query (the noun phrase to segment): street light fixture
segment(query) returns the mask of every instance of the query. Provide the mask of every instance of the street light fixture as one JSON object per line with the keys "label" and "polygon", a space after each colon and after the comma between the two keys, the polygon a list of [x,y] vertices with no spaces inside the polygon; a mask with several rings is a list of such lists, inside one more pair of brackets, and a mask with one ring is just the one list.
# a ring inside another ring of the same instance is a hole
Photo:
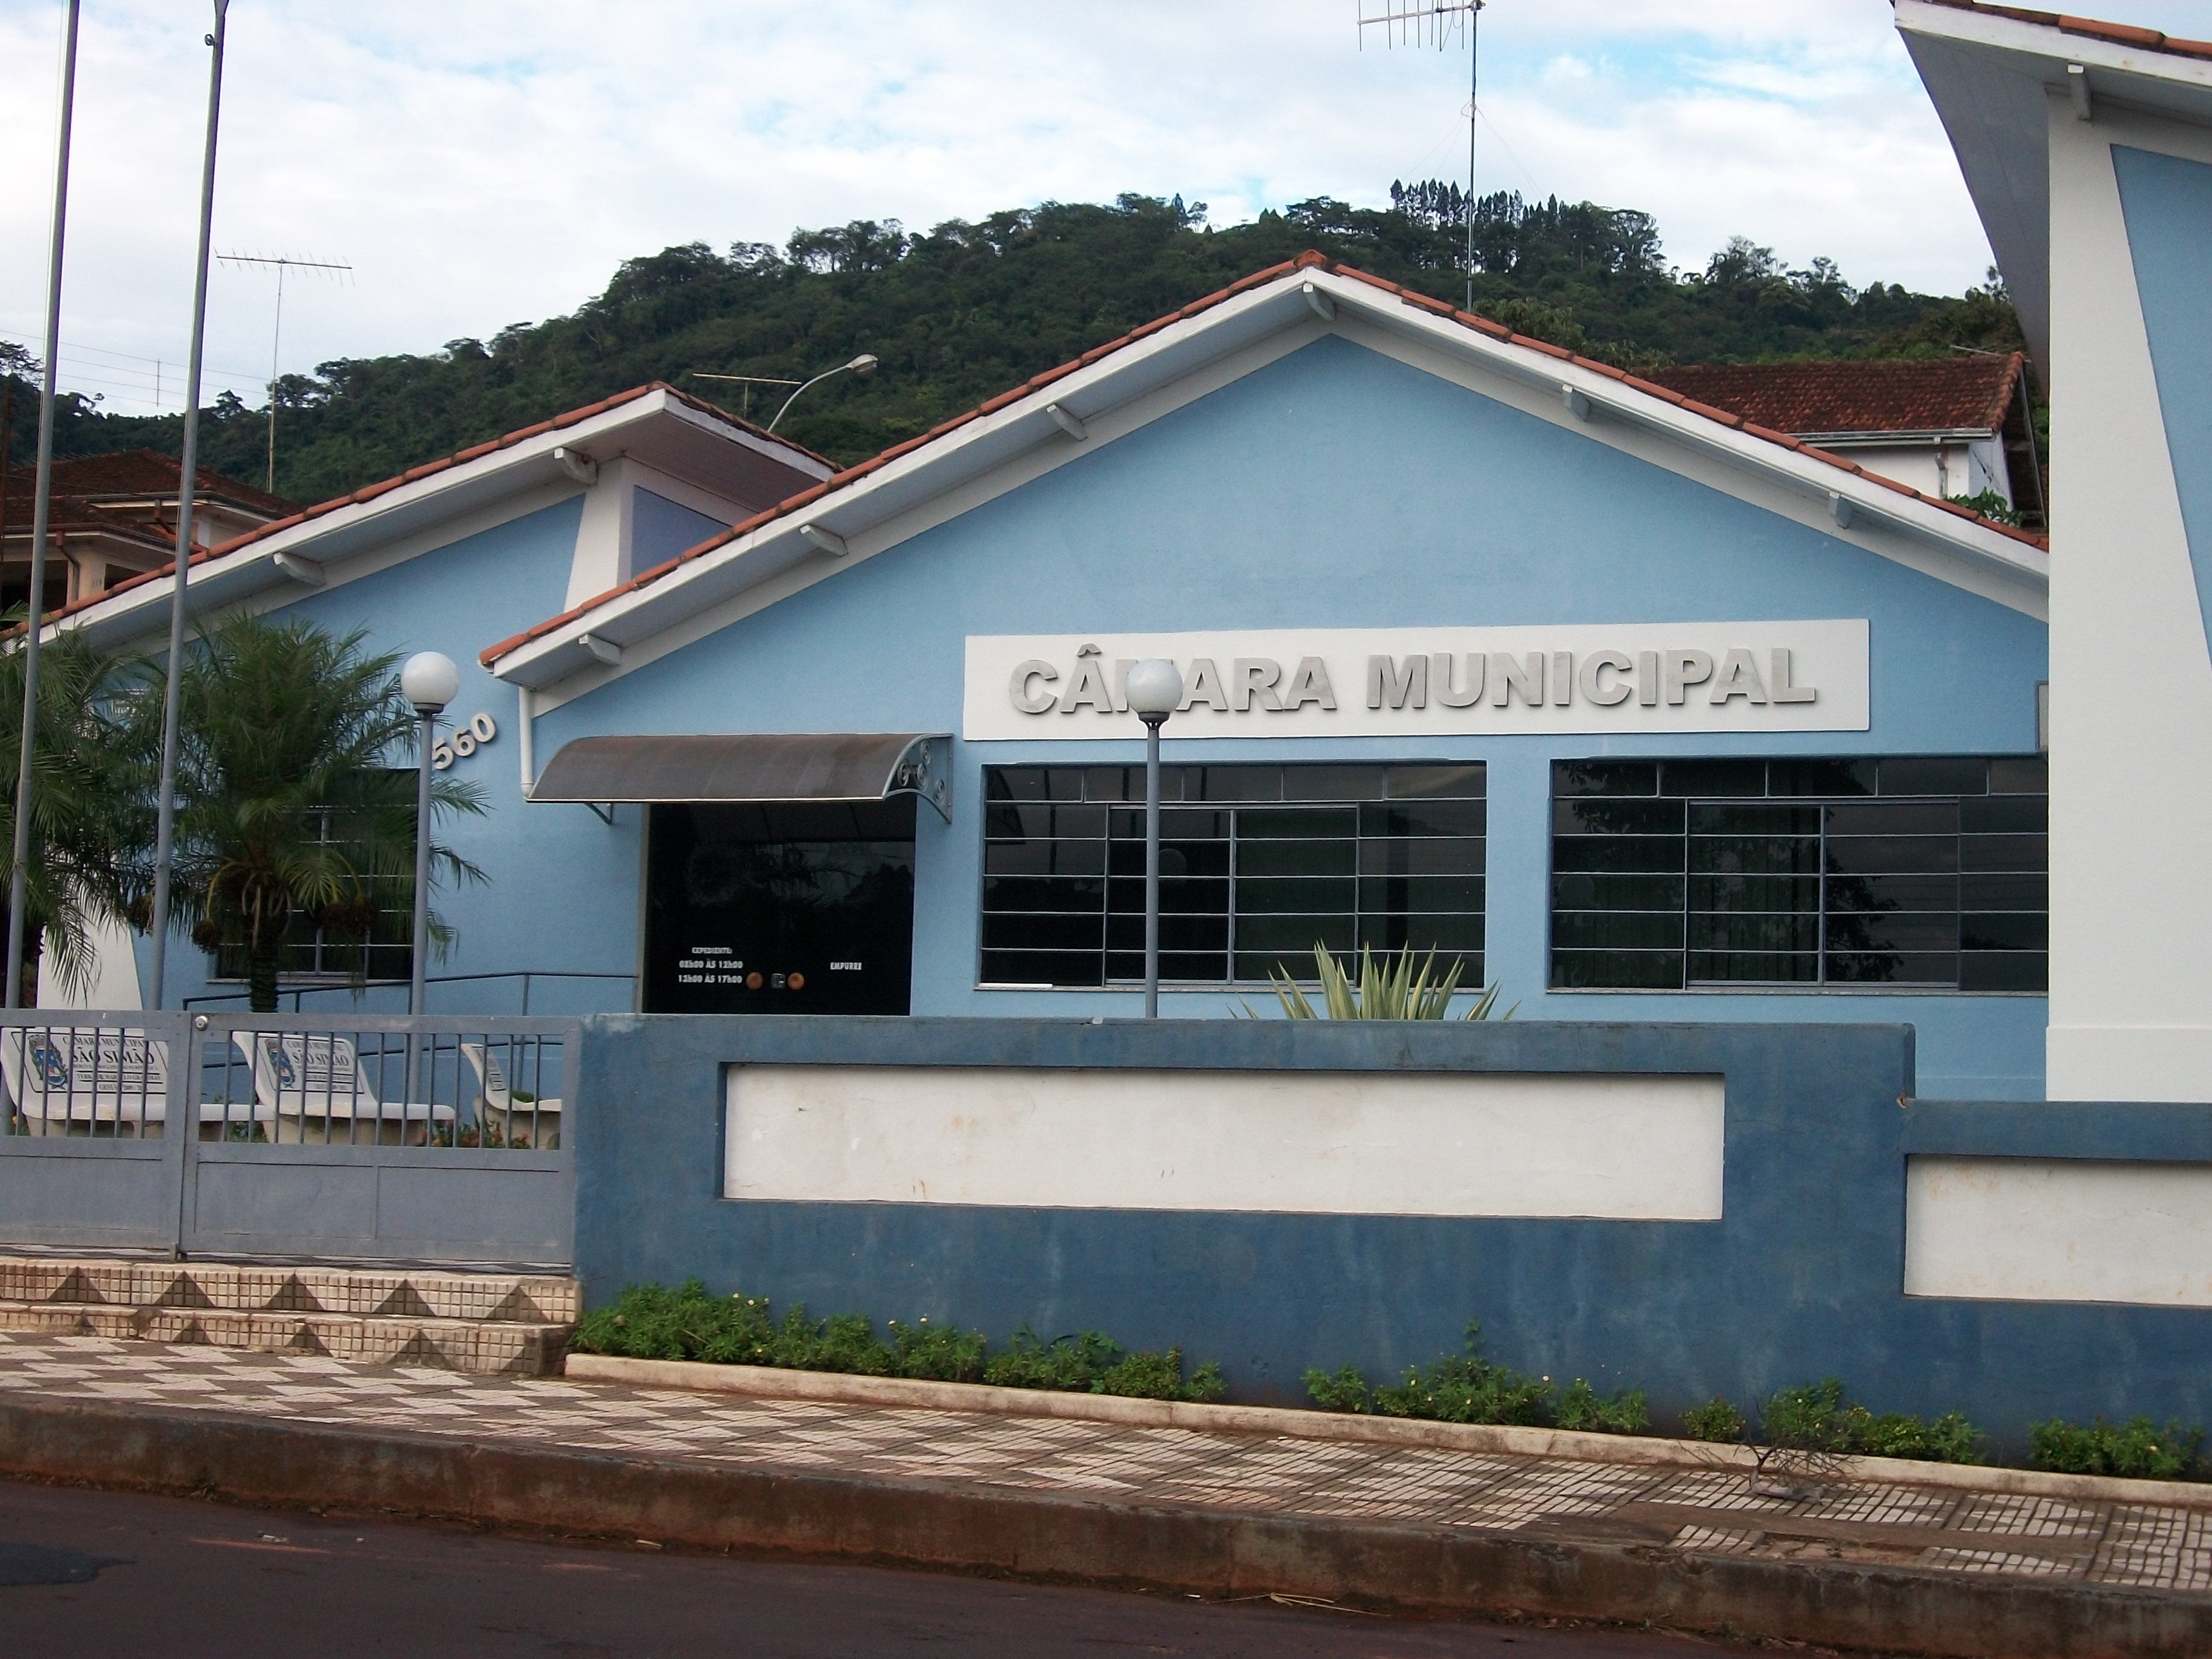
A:
{"label": "street light fixture", "polygon": [[1154,658],[1139,660],[1130,668],[1126,683],[1128,708],[1139,715],[1147,729],[1145,892],[1145,1018],[1158,1018],[1161,775],[1160,758],[1160,729],[1182,701],[1184,688],[1181,674],[1173,661]]}
{"label": "street light fixture", "polygon": [[787,399],[764,430],[771,434],[791,406],[810,387],[836,374],[849,371],[865,376],[873,373],[879,361],[876,355],[863,352],[846,362],[804,381]]}
{"label": "street light fixture", "polygon": [[401,690],[419,716],[418,755],[418,797],[412,932],[410,938],[411,973],[409,1013],[417,1017],[424,1012],[429,869],[434,727],[436,717],[453,700],[459,691],[459,674],[454,663],[441,653],[423,651],[409,658],[401,670]]}

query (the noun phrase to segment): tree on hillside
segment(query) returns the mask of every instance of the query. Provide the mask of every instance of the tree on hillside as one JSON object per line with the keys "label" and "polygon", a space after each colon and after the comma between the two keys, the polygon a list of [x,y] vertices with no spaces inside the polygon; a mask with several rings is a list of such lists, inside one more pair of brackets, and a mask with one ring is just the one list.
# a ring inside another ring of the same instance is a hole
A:
{"label": "tree on hillside", "polygon": [[[172,915],[200,947],[233,962],[246,980],[252,1010],[273,1012],[287,950],[318,939],[340,946],[356,981],[364,976],[380,922],[411,907],[417,775],[412,763],[418,720],[399,690],[396,654],[364,654],[362,631],[336,636],[309,622],[235,616],[216,623],[191,645],[183,678]],[[149,674],[131,704],[131,747],[141,773],[160,749],[161,683]],[[141,823],[126,877],[127,899],[143,927],[151,894],[151,836]],[[481,787],[441,777],[434,785],[433,815],[483,811]],[[481,880],[482,872],[448,848],[433,844],[433,878]],[[451,937],[434,919],[424,950]]]}
{"label": "tree on hillside", "polygon": [[[450,342],[438,353],[333,361],[282,380],[277,490],[297,500],[321,499],[647,380],[662,379],[720,401],[726,386],[691,377],[712,373],[803,379],[865,349],[881,360],[876,375],[826,382],[780,430],[842,463],[860,459],[1247,274],[1313,249],[1421,292],[1459,303],[1466,293],[1466,202],[1459,186],[1432,180],[1394,185],[1388,209],[1314,198],[1229,228],[1209,226],[1204,204],[1127,194],[1104,204],[1047,203],[913,232],[888,218],[794,231],[785,245],[687,243],[623,263],[602,293],[568,314]],[[1989,349],[2019,331],[1995,291],[1942,299],[1877,281],[1856,289],[1826,259],[1796,271],[1747,237],[1686,271],[1669,265],[1653,217],[1634,210],[1496,191],[1474,203],[1475,307],[1523,330],[1624,365],[1884,355],[1966,343]],[[176,452],[181,419],[111,416],[79,400],[63,409],[58,440],[62,453],[149,445]],[[204,416],[201,438],[209,465],[240,477],[259,477],[266,416],[234,398]]]}

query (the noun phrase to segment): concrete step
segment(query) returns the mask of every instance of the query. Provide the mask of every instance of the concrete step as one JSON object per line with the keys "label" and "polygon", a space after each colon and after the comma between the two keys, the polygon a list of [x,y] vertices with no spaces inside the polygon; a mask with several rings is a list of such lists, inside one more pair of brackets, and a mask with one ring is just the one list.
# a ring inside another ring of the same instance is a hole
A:
{"label": "concrete step", "polygon": [[509,1273],[89,1258],[0,1256],[0,1328],[294,1352],[314,1352],[370,1363],[431,1366],[481,1374],[544,1374],[558,1369],[580,1305],[580,1286],[572,1279]]}

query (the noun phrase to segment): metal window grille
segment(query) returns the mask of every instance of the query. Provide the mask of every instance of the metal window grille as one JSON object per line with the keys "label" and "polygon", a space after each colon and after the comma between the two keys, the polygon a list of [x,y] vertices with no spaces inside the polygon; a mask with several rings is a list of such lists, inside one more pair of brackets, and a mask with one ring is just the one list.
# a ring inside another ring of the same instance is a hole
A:
{"label": "metal window grille", "polygon": [[2048,981],[2047,765],[2042,756],[1555,763],[1553,769],[1551,986],[1555,988],[1680,989],[1711,987],[1882,985],[1966,992],[2042,992]]}
{"label": "metal window grille", "polygon": [[[1310,981],[1316,943],[1337,951],[1413,949],[1463,960],[1463,983],[1482,982],[1485,915],[1486,780],[1480,763],[1378,766],[1300,764],[1163,768],[1161,966],[1164,980],[1188,984],[1264,983],[1274,967]],[[1142,978],[1144,772],[1142,767],[988,767],[981,963],[984,983],[1073,988],[1133,982]]]}

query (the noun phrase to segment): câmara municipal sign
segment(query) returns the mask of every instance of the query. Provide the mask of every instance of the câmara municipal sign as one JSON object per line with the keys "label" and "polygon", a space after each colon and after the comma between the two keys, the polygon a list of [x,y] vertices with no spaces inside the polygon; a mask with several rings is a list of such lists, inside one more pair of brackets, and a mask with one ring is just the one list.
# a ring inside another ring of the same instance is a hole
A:
{"label": "c\u00e2mara municipal sign", "polygon": [[1857,619],[1468,628],[969,636],[966,641],[963,735],[969,741],[1127,738],[1142,733],[1127,703],[1126,677],[1136,660],[1161,656],[1176,662],[1186,695],[1164,733],[1177,738],[1468,734],[1853,731],[1869,727],[1869,623]]}

